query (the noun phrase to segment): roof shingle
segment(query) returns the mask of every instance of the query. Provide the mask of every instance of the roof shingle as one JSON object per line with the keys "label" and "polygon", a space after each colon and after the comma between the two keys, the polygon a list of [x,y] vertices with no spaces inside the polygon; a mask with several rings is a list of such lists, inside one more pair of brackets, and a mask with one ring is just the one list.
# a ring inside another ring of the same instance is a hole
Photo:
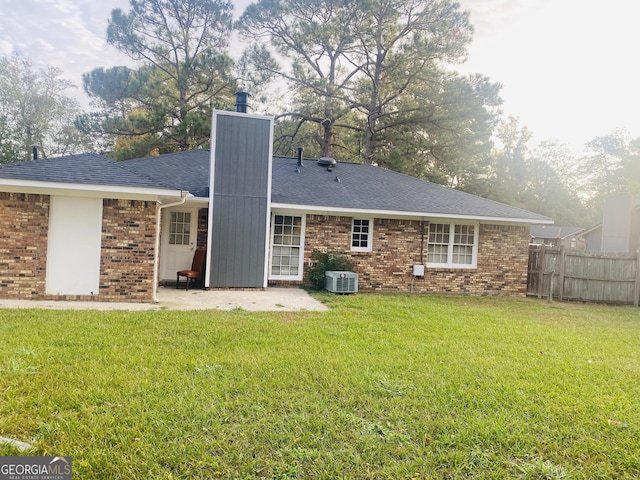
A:
{"label": "roof shingle", "polygon": [[[330,170],[313,160],[304,159],[303,166],[298,168],[296,158],[273,157],[272,202],[278,204],[378,212],[383,211],[409,214],[480,218],[538,223],[551,223],[550,218],[522,209],[473,195],[375,166],[352,163],[338,163]],[[117,162],[96,154],[77,155],[0,166],[0,178],[14,178],[55,182],[140,187],[165,188],[188,191],[196,197],[208,197],[210,153],[207,149],[189,151]]]}
{"label": "roof shingle", "polygon": [[338,163],[330,170],[314,161],[304,161],[304,167],[296,168],[296,160],[274,157],[273,174],[272,202],[287,204],[365,209],[369,210],[407,212],[407,213],[500,218],[508,219],[537,220],[541,222],[550,222],[549,218],[529,211],[480,197],[375,166],[352,163]]}
{"label": "roof shingle", "polygon": [[138,175],[124,167],[123,163],[112,160],[107,157],[92,153],[80,154],[6,164],[0,166],[0,178],[20,180],[24,180],[59,183],[150,188],[168,188],[160,179],[149,177],[143,174]]}

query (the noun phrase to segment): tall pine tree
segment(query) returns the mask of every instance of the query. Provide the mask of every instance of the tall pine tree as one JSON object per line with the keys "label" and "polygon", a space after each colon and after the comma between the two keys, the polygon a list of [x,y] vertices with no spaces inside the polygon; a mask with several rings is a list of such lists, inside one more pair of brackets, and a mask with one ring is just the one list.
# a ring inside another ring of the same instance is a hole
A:
{"label": "tall pine tree", "polygon": [[107,35],[107,41],[139,63],[139,68],[115,67],[107,70],[97,69],[84,76],[85,90],[101,109],[97,116],[81,119],[80,124],[116,138],[115,153],[116,158],[124,158],[185,150],[208,145],[210,132],[210,113],[212,107],[228,107],[232,102],[234,83],[231,72],[233,63],[227,52],[232,24],[232,4],[225,0],[131,0],[129,14],[115,8],[112,12]]}

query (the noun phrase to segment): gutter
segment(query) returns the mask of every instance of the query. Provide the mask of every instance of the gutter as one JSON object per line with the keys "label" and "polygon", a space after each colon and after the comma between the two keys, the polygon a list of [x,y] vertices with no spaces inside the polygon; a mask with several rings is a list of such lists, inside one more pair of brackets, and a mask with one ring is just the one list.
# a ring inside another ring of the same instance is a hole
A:
{"label": "gutter", "polygon": [[495,217],[483,215],[473,215],[457,214],[403,211],[368,209],[345,207],[332,207],[272,202],[271,205],[272,209],[280,209],[286,211],[291,211],[313,213],[324,215],[346,214],[346,216],[361,215],[365,217],[388,218],[401,217],[418,220],[427,218],[436,219],[450,219],[483,223],[504,224],[517,224],[524,225],[547,224],[552,225],[554,220],[547,217],[538,218],[510,217]]}
{"label": "gutter", "polygon": [[188,197],[194,197],[187,191],[181,191],[181,200],[163,205],[159,200],[156,207],[156,228],[154,258],[154,271],[153,275],[152,298],[152,303],[160,303],[157,297],[157,293],[159,270],[159,252],[160,244],[161,222],[161,211],[166,208],[181,205],[185,203]]}

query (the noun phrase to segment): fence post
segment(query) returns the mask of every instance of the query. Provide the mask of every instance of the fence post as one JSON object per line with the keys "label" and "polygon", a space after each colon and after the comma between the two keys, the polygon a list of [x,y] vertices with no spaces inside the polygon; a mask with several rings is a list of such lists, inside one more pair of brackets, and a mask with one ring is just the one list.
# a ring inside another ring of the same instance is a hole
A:
{"label": "fence post", "polygon": [[636,273],[634,293],[634,306],[636,307],[640,306],[640,248],[636,252]]}
{"label": "fence post", "polygon": [[564,288],[565,267],[566,257],[566,250],[564,244],[560,248],[560,257],[559,274],[558,278],[559,284],[559,300],[563,302]]}
{"label": "fence post", "polygon": [[543,243],[539,252],[539,266],[540,266],[538,274],[538,298],[541,299],[543,295],[543,291],[544,269],[545,249],[545,245]]}

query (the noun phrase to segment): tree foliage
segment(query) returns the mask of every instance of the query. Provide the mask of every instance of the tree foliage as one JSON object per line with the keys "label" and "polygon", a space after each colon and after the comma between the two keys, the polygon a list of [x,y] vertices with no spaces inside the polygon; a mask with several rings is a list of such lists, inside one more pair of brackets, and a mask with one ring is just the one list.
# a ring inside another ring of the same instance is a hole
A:
{"label": "tree foliage", "polygon": [[538,212],[553,218],[556,224],[588,227],[598,221],[596,212],[590,211],[580,198],[579,193],[575,186],[562,171],[562,166],[575,162],[568,152],[566,148],[553,142],[545,142],[537,147],[527,159],[527,181],[521,196],[522,203],[525,208]]}
{"label": "tree foliage", "polygon": [[453,168],[440,168],[459,151],[476,158],[487,149],[496,107],[499,103],[498,87],[482,77],[461,77],[447,70],[446,66],[463,58],[472,33],[467,14],[460,11],[458,4],[449,1],[403,0],[259,0],[247,8],[239,23],[245,34],[257,42],[247,53],[256,70],[268,70],[274,77],[286,81],[293,96],[280,115],[279,135],[276,139],[278,152],[293,151],[296,142],[321,155],[374,163],[451,184],[464,182],[463,161]]}
{"label": "tree foliage", "polygon": [[589,142],[587,155],[575,159],[564,146],[549,141],[530,150],[531,133],[513,117],[500,122],[500,86],[483,75],[462,75],[455,71],[455,64],[464,61],[473,30],[467,14],[452,0],[257,0],[247,8],[236,25],[244,39],[252,41],[236,65],[227,54],[232,31],[232,4],[227,0],[130,0],[130,11],[112,10],[107,36],[107,41],[136,61],[135,67],[98,68],[84,75],[84,88],[99,111],[77,116],[74,129],[71,120],[80,110],[65,93],[72,85],[59,79],[60,71],[51,69],[36,72],[27,61],[3,59],[0,68],[0,162],[29,157],[31,143],[40,143],[43,156],[74,152],[88,145],[85,133],[92,133],[94,148],[113,151],[113,158],[123,159],[209,146],[211,108],[232,109],[232,94],[238,86],[251,92],[259,103],[268,99],[270,93],[276,101],[263,107],[276,116],[274,154],[292,155],[300,144],[309,156],[334,156],[342,160],[371,163],[551,216],[559,223],[588,225],[605,196],[623,192],[640,193],[640,139],[631,140],[619,130]]}
{"label": "tree foliage", "polygon": [[61,70],[51,67],[36,69],[29,60],[15,56],[0,58],[0,163],[31,159],[32,151],[31,145],[38,145],[40,157],[44,158],[81,152],[88,148],[89,139],[74,128],[74,118],[81,111],[78,102],[67,93],[74,88],[73,84],[61,77]]}
{"label": "tree foliage", "polygon": [[[327,0],[260,0],[248,6],[238,23],[244,35],[257,42],[245,52],[245,57],[254,70],[271,72],[272,77],[286,82],[293,100],[284,105],[279,117],[289,118],[293,138],[297,138],[299,132],[305,132],[303,139],[309,140],[316,145],[320,156],[329,156],[336,147],[343,147],[336,132],[338,128],[355,128],[350,121],[343,121],[353,108],[350,98],[359,68],[346,62],[348,53],[357,48],[358,34],[366,17],[363,1]],[[304,128],[304,124],[312,124],[312,129]],[[298,142],[308,147],[313,146],[306,142]]]}
{"label": "tree foliage", "polygon": [[442,89],[446,86],[444,64],[459,61],[465,54],[472,32],[467,13],[460,11],[459,4],[446,1],[408,0],[371,0],[365,4],[370,8],[365,27],[359,35],[360,46],[349,62],[355,64],[363,75],[358,80],[358,87],[355,99],[357,108],[366,120],[364,162],[369,163],[376,161],[376,153],[382,142],[386,132],[402,125],[420,124],[424,119],[425,105],[421,102],[411,101],[419,98],[414,95],[405,95],[425,87],[433,92],[435,84]]}
{"label": "tree foliage", "polygon": [[604,136],[596,137],[587,144],[588,154],[581,159],[579,173],[583,181],[583,186],[586,191],[590,192],[592,197],[601,199],[624,190],[626,185],[623,173],[623,165],[629,154],[628,141],[622,132],[618,131]]}
{"label": "tree foliage", "polygon": [[579,181],[576,177],[576,160],[565,146],[551,141],[542,143],[533,150],[529,147],[531,132],[525,127],[521,126],[515,117],[509,117],[496,127],[496,139],[494,148],[487,159],[488,175],[479,178],[470,191],[488,198],[540,213],[554,219],[557,224],[565,225],[586,226],[590,225],[598,219],[585,205],[580,197]]}
{"label": "tree foliage", "polygon": [[452,187],[468,191],[479,188],[478,183],[488,175],[488,166],[485,161],[491,150],[491,136],[497,122],[495,107],[500,104],[499,87],[480,75],[464,77],[450,72],[435,84],[412,88],[411,97],[405,102],[414,104],[414,110],[407,111],[398,126],[388,129],[380,138],[378,165]]}
{"label": "tree foliage", "polygon": [[484,193],[487,197],[515,205],[523,206],[521,196],[526,189],[529,178],[529,144],[532,134],[526,127],[520,126],[517,118],[509,117],[497,126],[495,134],[496,140],[491,156],[487,181],[487,187]]}
{"label": "tree foliage", "polygon": [[327,271],[347,271],[352,270],[352,262],[348,256],[331,251],[325,252],[314,249],[311,254],[313,265],[306,269],[308,279],[314,289],[321,290],[325,288],[325,275]]}
{"label": "tree foliage", "polygon": [[129,14],[115,8],[112,12],[107,34],[107,41],[139,63],[139,68],[116,67],[104,70],[100,68],[84,75],[84,89],[101,110],[98,116],[81,118],[79,123],[86,129],[116,138],[116,156],[123,158],[190,149],[209,145],[211,108],[227,108],[232,101],[234,81],[231,74],[233,63],[227,53],[229,38],[232,25],[232,4],[225,0],[131,0]]}

